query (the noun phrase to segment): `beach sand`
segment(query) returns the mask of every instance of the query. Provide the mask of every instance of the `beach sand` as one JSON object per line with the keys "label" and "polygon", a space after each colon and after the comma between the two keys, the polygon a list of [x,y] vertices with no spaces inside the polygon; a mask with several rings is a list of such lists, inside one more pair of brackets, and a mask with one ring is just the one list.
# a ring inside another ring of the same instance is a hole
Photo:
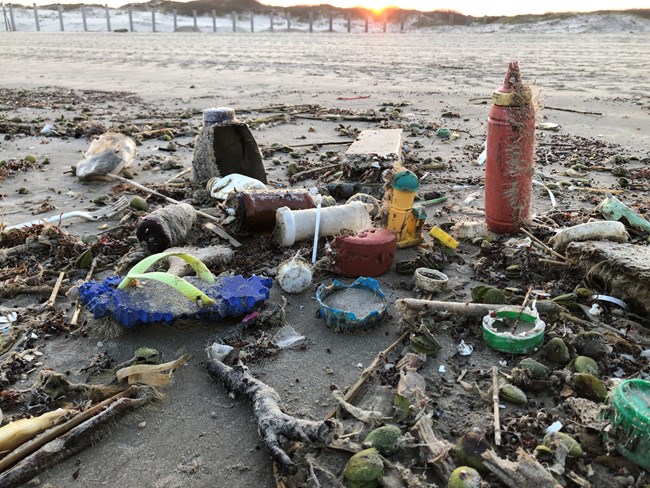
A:
{"label": "beach sand", "polygon": [[[48,123],[82,114],[109,127],[143,123],[155,113],[155,120],[177,120],[180,113],[190,114],[187,125],[200,128],[200,110],[212,106],[232,106],[246,119],[268,114],[275,105],[316,104],[326,109],[379,110],[385,103],[405,101],[398,124],[435,124],[459,133],[455,141],[404,134],[420,159],[440,157],[449,167],[424,179],[424,189],[449,195],[450,207],[431,209],[427,224],[480,215],[483,195],[479,183],[483,169],[473,164],[485,137],[487,110],[492,91],[502,83],[508,61],[519,60],[525,81],[533,83],[541,105],[577,111],[571,112],[540,108],[538,121],[560,124],[560,133],[538,132],[539,147],[546,148],[537,169],[556,182],[565,179],[572,148],[559,152],[553,141],[576,145],[584,137],[600,150],[592,152],[595,159],[615,154],[633,158],[629,168],[647,167],[650,156],[650,33],[577,34],[509,33],[343,34],[261,33],[257,34],[47,33],[0,33],[0,87],[3,91],[0,116]],[[41,486],[131,486],[165,488],[185,486],[274,487],[271,459],[259,440],[250,407],[211,382],[204,368],[205,346],[220,324],[194,324],[184,327],[146,326],[109,339],[91,326],[86,337],[63,336],[43,342],[44,364],[59,371],[78,372],[95,355],[105,351],[118,362],[128,359],[137,346],[160,348],[168,361],[183,353],[192,353],[195,359],[175,373],[175,382],[165,390],[167,400],[119,420],[99,442],[39,476]],[[279,392],[289,412],[318,420],[333,406],[330,384],[348,388],[378,352],[398,338],[399,326],[395,313],[375,331],[356,337],[335,335],[315,315],[314,287],[298,297],[288,297],[287,321],[308,338],[306,350],[286,351],[252,365],[253,372]],[[111,182],[81,184],[66,172],[89,146],[89,139],[17,136],[0,141],[0,159],[19,159],[30,153],[50,161],[44,169],[14,176],[0,183],[6,222],[15,223],[35,218],[31,210],[48,197],[57,211],[91,208],[91,199],[110,192]],[[501,357],[478,342],[470,363],[457,364],[454,339],[444,336],[442,351],[424,367],[433,395],[445,410],[443,433],[450,440],[473,425],[489,425],[488,407],[477,402],[472,416],[446,402],[444,392],[463,368],[487,369]],[[316,143],[340,140],[339,123],[362,129],[378,126],[374,123],[298,119],[253,132],[260,146]],[[151,171],[151,163],[171,157],[178,166],[191,167],[190,135],[177,140],[178,150],[169,156],[157,149],[167,143],[152,138],[140,146],[134,180],[147,184],[163,182],[178,171]],[[447,298],[465,300],[472,273],[470,251],[464,251],[463,260],[450,267],[452,290]],[[568,191],[558,195],[560,210],[591,209],[605,195]],[[389,301],[412,294],[394,273],[380,280]],[[649,212],[647,192],[628,189],[620,198]],[[611,173],[588,174],[593,187],[620,189]],[[278,167],[266,161],[270,180],[287,183],[286,158]],[[69,221],[62,227],[78,235],[98,230],[95,223]],[[551,207],[545,191],[535,190],[534,211],[539,214]],[[472,192],[478,195],[469,212],[463,202]],[[19,106],[10,103],[20,90],[28,91]],[[30,302],[24,297],[2,301],[3,306]],[[406,250],[399,258],[413,257],[415,250]],[[447,373],[437,373],[440,365],[447,364]],[[318,152],[302,156],[317,160]],[[345,150],[345,145],[321,149]],[[314,180],[297,184],[308,188]],[[26,186],[28,196],[16,192]],[[272,299],[280,297],[276,284]],[[459,117],[442,116],[449,111]],[[328,284],[330,276],[318,278]]]}

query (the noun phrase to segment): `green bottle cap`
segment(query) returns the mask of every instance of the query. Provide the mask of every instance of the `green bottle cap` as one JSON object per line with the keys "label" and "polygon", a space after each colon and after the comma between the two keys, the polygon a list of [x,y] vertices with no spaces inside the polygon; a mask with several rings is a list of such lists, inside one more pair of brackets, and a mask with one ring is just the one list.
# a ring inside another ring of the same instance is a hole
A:
{"label": "green bottle cap", "polygon": [[408,170],[404,170],[399,172],[395,174],[392,180],[392,187],[397,190],[407,192],[415,192],[419,187],[419,182],[417,176],[412,171]]}

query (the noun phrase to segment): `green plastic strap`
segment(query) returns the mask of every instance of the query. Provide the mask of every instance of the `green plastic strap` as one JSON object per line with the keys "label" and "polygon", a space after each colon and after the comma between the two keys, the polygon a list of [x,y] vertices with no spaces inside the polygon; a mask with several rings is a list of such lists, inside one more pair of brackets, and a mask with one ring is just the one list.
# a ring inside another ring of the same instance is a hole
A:
{"label": "green plastic strap", "polygon": [[[160,282],[171,287],[193,302],[198,302],[200,299],[203,306],[214,305],[215,301],[193,285],[188,282],[183,278],[163,272],[150,272],[139,275],[132,275],[129,277],[125,278],[118,288],[123,288],[129,285],[134,280],[147,279]],[[124,286],[121,285],[130,278],[130,281]]]}
{"label": "green plastic strap", "polygon": [[[202,261],[188,254],[180,252],[164,252],[149,256],[138,263],[127,273],[127,278],[131,276],[140,275],[144,273],[156,262],[162,259],[173,256],[181,259],[188,263],[193,269],[200,280],[211,283],[215,281],[212,273],[208,269]],[[122,282],[118,288],[123,288],[122,284]]]}
{"label": "green plastic strap", "polygon": [[132,284],[134,280],[147,279],[160,282],[169,286],[177,291],[193,302],[201,301],[202,306],[214,305],[215,301],[193,285],[182,278],[165,272],[146,272],[154,263],[162,259],[172,256],[182,259],[190,265],[196,273],[198,278],[209,283],[214,283],[214,277],[202,261],[186,253],[174,252],[164,252],[149,256],[138,263],[128,272],[126,277],[118,284],[118,289],[122,289],[126,288]]}

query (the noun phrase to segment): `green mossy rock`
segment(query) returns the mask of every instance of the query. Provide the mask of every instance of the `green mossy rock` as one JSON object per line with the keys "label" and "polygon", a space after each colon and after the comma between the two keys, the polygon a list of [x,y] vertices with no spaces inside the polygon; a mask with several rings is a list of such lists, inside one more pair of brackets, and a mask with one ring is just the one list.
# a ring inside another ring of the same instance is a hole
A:
{"label": "green mossy rock", "polygon": [[591,332],[582,332],[576,335],[573,344],[577,352],[583,356],[586,356],[596,360],[602,360],[607,358],[609,354],[609,347],[602,335],[596,332],[589,331]]}
{"label": "green mossy rock", "polygon": [[571,359],[569,351],[567,346],[563,340],[559,337],[555,337],[548,341],[548,342],[544,347],[544,352],[547,358],[554,363],[562,365],[566,365]]}
{"label": "green mossy rock", "polygon": [[519,367],[529,372],[531,378],[540,380],[541,379],[545,379],[548,375],[551,369],[546,366],[531,358],[525,358],[519,363]]}
{"label": "green mossy rock", "polygon": [[582,448],[578,442],[569,435],[565,433],[561,432],[557,432],[548,434],[544,438],[543,445],[547,447],[552,449],[555,442],[561,442],[567,446],[568,450],[568,456],[573,457],[582,457],[583,452]]}
{"label": "green mossy rock", "polygon": [[492,288],[485,293],[483,297],[483,303],[488,304],[502,304],[506,303],[506,298],[505,293],[501,290],[494,288]]}
{"label": "green mossy rock", "polygon": [[[378,486],[378,480],[383,474],[383,462],[377,448],[370,448],[361,451],[353,455],[347,463],[343,473],[347,486],[351,488]],[[372,484],[373,480],[377,483]]]}
{"label": "green mossy rock", "polygon": [[365,448],[375,448],[383,455],[389,455],[395,452],[401,447],[402,433],[398,427],[393,425],[388,425],[376,429],[370,432],[366,437],[362,445]]}
{"label": "green mossy rock", "polygon": [[482,483],[481,475],[474,469],[468,466],[462,466],[455,469],[452,473],[448,481],[447,488],[480,488]]}
{"label": "green mossy rock", "polygon": [[601,380],[591,374],[585,373],[575,373],[572,378],[572,384],[579,396],[598,402],[604,402],[606,399],[608,394],[607,389],[601,381]]}
{"label": "green mossy rock", "polygon": [[499,389],[501,399],[508,402],[520,405],[524,405],[527,404],[527,398],[525,394],[522,390],[515,386],[506,382],[505,384],[501,385]]}
{"label": "green mossy rock", "polygon": [[148,208],[148,204],[146,200],[145,199],[138,196],[134,196],[131,200],[130,203],[130,207],[136,210],[142,211],[146,211]]}
{"label": "green mossy rock", "polygon": [[598,375],[599,371],[598,365],[595,360],[589,357],[585,356],[577,356],[572,362],[573,369],[578,373],[586,373],[594,375]]}

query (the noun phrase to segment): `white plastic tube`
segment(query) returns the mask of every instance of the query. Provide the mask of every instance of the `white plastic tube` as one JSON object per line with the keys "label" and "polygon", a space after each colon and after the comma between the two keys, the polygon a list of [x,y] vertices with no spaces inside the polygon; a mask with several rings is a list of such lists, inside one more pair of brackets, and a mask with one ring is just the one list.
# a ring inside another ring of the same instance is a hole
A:
{"label": "white plastic tube", "polygon": [[314,242],[312,256],[312,265],[316,263],[317,255],[318,242],[320,229],[320,223],[321,209],[322,199],[321,195],[317,195],[316,218],[314,238]]}
{"label": "white plastic tube", "polygon": [[[329,236],[338,235],[343,229],[358,232],[371,228],[372,224],[367,205],[361,202],[354,202],[344,205],[320,208],[319,236]],[[276,238],[281,246],[290,247],[297,241],[313,237],[317,218],[317,209],[293,210],[283,206],[276,211]]]}

